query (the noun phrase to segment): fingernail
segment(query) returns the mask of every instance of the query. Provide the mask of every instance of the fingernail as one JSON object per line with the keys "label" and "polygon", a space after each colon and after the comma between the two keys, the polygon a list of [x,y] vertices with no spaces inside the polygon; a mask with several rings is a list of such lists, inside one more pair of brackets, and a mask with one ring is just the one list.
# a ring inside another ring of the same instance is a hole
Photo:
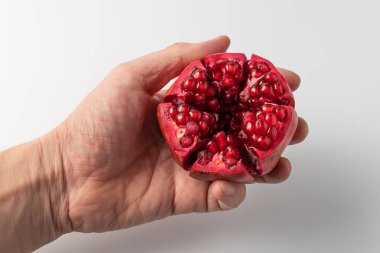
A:
{"label": "fingernail", "polygon": [[229,183],[227,184],[225,184],[224,187],[223,191],[226,196],[230,196],[234,194],[236,191],[236,187],[233,185]]}

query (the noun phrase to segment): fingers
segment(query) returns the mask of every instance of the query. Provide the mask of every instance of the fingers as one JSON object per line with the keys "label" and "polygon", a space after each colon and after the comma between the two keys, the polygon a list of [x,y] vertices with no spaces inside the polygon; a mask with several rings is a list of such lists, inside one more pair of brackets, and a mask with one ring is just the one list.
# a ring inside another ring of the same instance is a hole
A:
{"label": "fingers", "polygon": [[291,170],[291,164],[289,160],[287,158],[281,157],[275,168],[270,172],[267,174],[257,178],[254,182],[261,183],[279,183],[284,181],[290,176]]}
{"label": "fingers", "polygon": [[294,72],[286,69],[280,68],[278,68],[279,71],[287,81],[288,82],[290,87],[292,91],[294,91],[299,87],[301,80],[299,76]]}
{"label": "fingers", "polygon": [[216,180],[211,183],[208,190],[207,205],[208,206],[207,211],[209,212],[213,211],[228,210],[238,207],[242,203],[245,198],[246,192],[246,188],[245,184],[241,183],[235,183],[229,182],[222,180]]}
{"label": "fingers", "polygon": [[290,143],[290,145],[299,143],[303,141],[307,136],[309,131],[308,125],[307,123],[303,118],[299,117],[298,119],[298,123],[297,128],[293,137]]}
{"label": "fingers", "polygon": [[228,36],[221,36],[210,40],[199,43],[176,43],[162,50],[142,57],[127,63],[129,68],[132,70],[135,75],[141,76],[142,83],[143,87],[148,93],[152,95],[158,91],[168,82],[175,77],[179,75],[182,70],[190,63],[211,54],[222,52],[226,51],[230,43]]}

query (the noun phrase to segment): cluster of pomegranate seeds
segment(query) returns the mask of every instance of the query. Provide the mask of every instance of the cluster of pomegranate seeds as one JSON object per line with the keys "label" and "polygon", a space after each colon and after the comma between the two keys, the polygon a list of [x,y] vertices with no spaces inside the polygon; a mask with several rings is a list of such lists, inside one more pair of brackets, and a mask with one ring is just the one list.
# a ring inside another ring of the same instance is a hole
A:
{"label": "cluster of pomegranate seeds", "polygon": [[206,151],[198,154],[199,162],[200,164],[205,165],[211,161],[213,156],[222,151],[223,156],[223,160],[228,168],[233,168],[238,162],[240,158],[239,151],[237,147],[238,142],[235,136],[231,135],[227,135],[222,131],[215,134],[212,140],[207,143]]}
{"label": "cluster of pomegranate seeds", "polygon": [[184,80],[182,84],[182,90],[184,94],[187,103],[192,104],[201,108],[209,110],[215,112],[219,110],[220,108],[219,100],[217,99],[216,92],[215,88],[208,82],[207,78],[207,74],[204,70],[196,68],[189,77]]}
{"label": "cluster of pomegranate seeds", "polygon": [[177,135],[179,138],[180,145],[185,148],[192,146],[195,136],[197,136],[202,139],[209,138],[212,134],[217,128],[217,121],[215,115],[206,112],[202,112],[198,110],[193,107],[186,104],[182,104],[177,106],[173,105],[174,106],[169,107],[168,112],[172,120],[174,121],[178,128],[177,131]]}
{"label": "cluster of pomegranate seeds", "polygon": [[249,111],[243,113],[242,128],[239,134],[239,138],[244,142],[258,149],[263,150],[268,150],[274,142],[275,143],[278,139],[278,132],[282,129],[287,116],[286,110],[281,106],[276,106],[269,104],[265,104],[258,109],[255,113]]}
{"label": "cluster of pomegranate seeds", "polygon": [[240,66],[238,62],[232,60],[224,59],[219,59],[215,63],[207,64],[206,66],[210,77],[210,81],[218,88],[222,102],[226,105],[230,104],[234,102],[237,95],[240,90],[241,83],[244,78],[244,74],[242,66]]}
{"label": "cluster of pomegranate seeds", "polygon": [[[295,129],[296,123],[294,107],[294,100],[289,86],[274,66],[268,61],[258,56],[254,56],[249,60],[242,54],[231,54],[227,53],[208,56],[203,60],[195,62],[187,67],[166,95],[164,99],[169,105],[164,109],[171,120],[167,121],[161,116],[160,123],[161,129],[166,129],[164,124],[174,124],[174,133],[169,132],[164,135],[167,140],[177,140],[177,144],[169,142],[179,146],[182,150],[171,149],[175,157],[180,164],[188,164],[192,169],[206,174],[211,173],[232,173],[243,166],[245,173],[252,175],[259,174],[263,171],[268,171],[268,168],[258,168],[264,164],[272,164],[279,156],[289,141]],[[277,155],[271,159],[271,154]],[[185,163],[184,159],[189,159]]]}

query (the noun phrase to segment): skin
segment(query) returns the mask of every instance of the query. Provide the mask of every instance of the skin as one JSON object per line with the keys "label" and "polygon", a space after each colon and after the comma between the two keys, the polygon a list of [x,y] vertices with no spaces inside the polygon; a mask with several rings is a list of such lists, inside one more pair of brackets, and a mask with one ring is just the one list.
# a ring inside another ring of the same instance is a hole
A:
{"label": "skin", "polygon": [[[207,55],[226,51],[230,42],[226,35],[197,44],[177,43],[165,49],[119,65],[94,89],[65,121],[52,131],[34,141],[0,152],[0,234],[4,235],[0,241],[0,252],[28,252],[54,240],[63,234],[74,231],[87,232],[100,232],[131,227],[172,215],[196,212],[212,212],[236,208],[245,198],[246,188],[244,184],[224,181],[202,182],[189,177],[187,172],[180,168],[174,161],[158,127],[155,114],[158,103],[162,100],[162,87],[178,75],[186,65]],[[286,158],[281,158],[276,167],[268,174],[256,180],[260,183],[278,183],[288,179],[292,166]],[[306,122],[300,117],[297,129],[291,144],[299,143],[306,137],[308,130]],[[288,70],[280,69],[294,91],[300,84],[300,76]]]}

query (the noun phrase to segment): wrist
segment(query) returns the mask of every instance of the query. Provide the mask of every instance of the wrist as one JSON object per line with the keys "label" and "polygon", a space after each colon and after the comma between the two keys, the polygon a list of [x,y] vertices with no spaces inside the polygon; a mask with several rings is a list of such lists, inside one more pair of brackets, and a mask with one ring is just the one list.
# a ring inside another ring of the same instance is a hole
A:
{"label": "wrist", "polygon": [[38,151],[39,157],[43,171],[43,176],[45,181],[46,199],[46,208],[49,213],[52,232],[57,237],[65,233],[73,232],[69,216],[68,193],[65,169],[65,162],[63,154],[63,145],[61,137],[58,131],[56,129],[46,135],[34,141],[33,144]]}
{"label": "wrist", "polygon": [[54,137],[55,133],[53,132],[34,141],[23,144],[0,153],[0,232],[1,236],[0,243],[0,252],[29,252],[38,248],[45,244],[54,240],[64,233],[70,232],[71,228],[67,213],[65,176],[64,176],[62,159],[60,157],[60,147],[59,140]]}

